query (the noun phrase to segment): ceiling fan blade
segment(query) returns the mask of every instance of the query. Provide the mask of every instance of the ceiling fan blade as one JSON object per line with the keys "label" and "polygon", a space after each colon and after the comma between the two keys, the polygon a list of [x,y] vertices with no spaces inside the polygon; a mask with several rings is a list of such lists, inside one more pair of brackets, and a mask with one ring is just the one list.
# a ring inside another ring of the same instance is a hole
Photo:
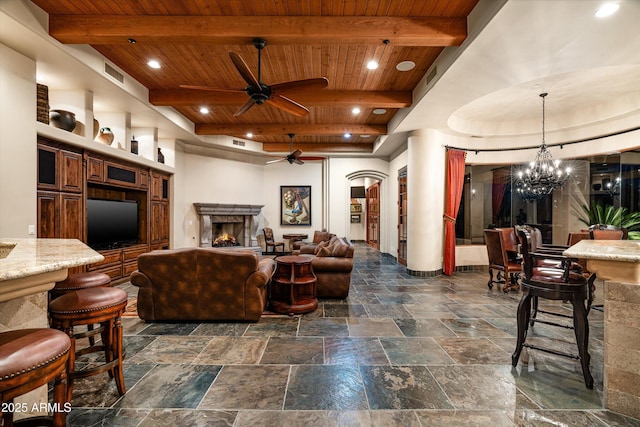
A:
{"label": "ceiling fan blade", "polygon": [[298,80],[270,85],[272,95],[287,94],[306,92],[314,90],[319,90],[327,87],[329,83],[328,79],[321,77],[322,78],[317,78]]}
{"label": "ceiling fan blade", "polygon": [[199,90],[202,90],[218,92],[245,93],[245,89],[227,89],[215,88],[206,86],[188,85],[180,85],[180,88]]}
{"label": "ceiling fan blade", "polygon": [[234,113],[234,117],[242,115],[244,113],[252,107],[257,102],[252,98],[250,98],[243,106]]}
{"label": "ceiling fan blade", "polygon": [[300,160],[311,161],[316,161],[325,160],[326,158],[327,157],[317,156],[303,156],[299,157]]}
{"label": "ceiling fan blade", "polygon": [[294,163],[302,165],[300,164],[304,164],[304,161],[300,160],[301,159],[296,159],[294,162]]}
{"label": "ceiling fan blade", "polygon": [[266,101],[266,102],[270,103],[276,107],[294,115],[301,117],[303,117],[309,114],[309,110],[302,105],[288,98],[281,95],[276,95],[278,96],[273,96]]}
{"label": "ceiling fan blade", "polygon": [[266,164],[271,164],[279,162],[286,160],[286,158],[278,158],[280,159],[271,160],[266,162]]}
{"label": "ceiling fan blade", "polygon": [[300,157],[302,154],[302,150],[298,149],[297,149],[291,153],[290,156],[296,159]]}
{"label": "ceiling fan blade", "polygon": [[256,77],[253,74],[241,56],[234,52],[230,52],[229,54],[232,61],[240,74],[247,83],[252,86],[259,88],[261,87],[260,83]]}

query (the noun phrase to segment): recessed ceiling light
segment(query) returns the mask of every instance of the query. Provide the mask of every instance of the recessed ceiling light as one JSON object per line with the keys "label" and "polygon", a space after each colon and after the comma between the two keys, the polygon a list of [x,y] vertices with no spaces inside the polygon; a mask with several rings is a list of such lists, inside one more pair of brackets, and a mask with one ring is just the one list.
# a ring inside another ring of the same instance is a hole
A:
{"label": "recessed ceiling light", "polygon": [[351,133],[345,133],[344,136],[346,138],[350,138],[352,136]]}
{"label": "recessed ceiling light", "polygon": [[607,17],[615,13],[619,8],[619,4],[613,2],[609,2],[604,4],[598,8],[595,14],[596,17],[601,18]]}
{"label": "recessed ceiling light", "polygon": [[359,114],[361,111],[359,107],[354,107],[352,110],[352,114]]}
{"label": "recessed ceiling light", "polygon": [[253,136],[254,135],[250,132],[249,132],[247,133],[246,134],[247,138],[252,138]]}
{"label": "recessed ceiling light", "polygon": [[209,109],[206,107],[201,107],[199,111],[201,111],[199,112],[203,114],[207,114],[209,113]]}
{"label": "recessed ceiling light", "polygon": [[372,60],[367,63],[367,69],[372,70],[373,70],[377,69],[379,65],[377,61],[373,60]]}
{"label": "recessed ceiling light", "polygon": [[360,137],[363,138],[368,138],[372,135],[366,134],[361,134]]}
{"label": "recessed ceiling light", "polygon": [[147,63],[148,66],[155,69],[160,69],[161,67],[160,63],[156,60],[149,60]]}
{"label": "recessed ceiling light", "polygon": [[388,111],[387,110],[382,108],[378,108],[373,110],[373,114],[380,115],[384,114]]}
{"label": "recessed ceiling light", "polygon": [[407,60],[401,62],[396,65],[396,69],[399,71],[409,71],[415,68],[416,64],[412,61]]}

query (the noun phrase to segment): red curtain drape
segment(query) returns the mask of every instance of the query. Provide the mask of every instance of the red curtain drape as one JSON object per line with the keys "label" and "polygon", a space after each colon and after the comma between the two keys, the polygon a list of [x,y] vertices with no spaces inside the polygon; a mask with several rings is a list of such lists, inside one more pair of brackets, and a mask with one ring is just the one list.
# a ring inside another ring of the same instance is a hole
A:
{"label": "red curtain drape", "polygon": [[449,149],[446,154],[447,162],[446,198],[444,218],[445,222],[444,268],[443,266],[443,273],[450,276],[455,270],[455,249],[456,243],[455,224],[460,204],[464,182],[466,152],[458,150]]}

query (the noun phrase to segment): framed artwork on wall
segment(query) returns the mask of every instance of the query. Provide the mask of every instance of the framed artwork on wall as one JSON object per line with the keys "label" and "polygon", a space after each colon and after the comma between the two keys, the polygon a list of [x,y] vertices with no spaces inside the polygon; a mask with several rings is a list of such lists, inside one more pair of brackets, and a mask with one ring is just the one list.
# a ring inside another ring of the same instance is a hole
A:
{"label": "framed artwork on wall", "polygon": [[280,186],[281,211],[281,225],[298,225],[311,226],[311,186]]}
{"label": "framed artwork on wall", "polygon": [[351,214],[351,223],[359,223],[361,222],[361,218],[360,214]]}

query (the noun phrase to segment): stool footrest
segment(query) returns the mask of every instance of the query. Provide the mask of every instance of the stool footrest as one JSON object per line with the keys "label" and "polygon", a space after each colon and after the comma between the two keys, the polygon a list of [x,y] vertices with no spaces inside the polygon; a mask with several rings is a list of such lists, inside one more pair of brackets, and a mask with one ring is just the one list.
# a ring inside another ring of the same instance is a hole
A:
{"label": "stool footrest", "polygon": [[580,360],[580,357],[576,355],[568,353],[566,353],[551,349],[537,346],[525,343],[523,347],[531,348],[532,349],[549,353],[570,358],[577,360]]}
{"label": "stool footrest", "polygon": [[69,373],[69,378],[75,379],[88,377],[93,375],[107,371],[112,369],[120,363],[120,360],[116,359],[112,361],[96,367],[83,370],[79,371],[74,371]]}
{"label": "stool footrest", "polygon": [[574,329],[574,327],[570,325],[566,325],[554,322],[544,320],[536,319],[531,319],[531,323],[541,323],[554,326],[561,327],[567,329]]}

